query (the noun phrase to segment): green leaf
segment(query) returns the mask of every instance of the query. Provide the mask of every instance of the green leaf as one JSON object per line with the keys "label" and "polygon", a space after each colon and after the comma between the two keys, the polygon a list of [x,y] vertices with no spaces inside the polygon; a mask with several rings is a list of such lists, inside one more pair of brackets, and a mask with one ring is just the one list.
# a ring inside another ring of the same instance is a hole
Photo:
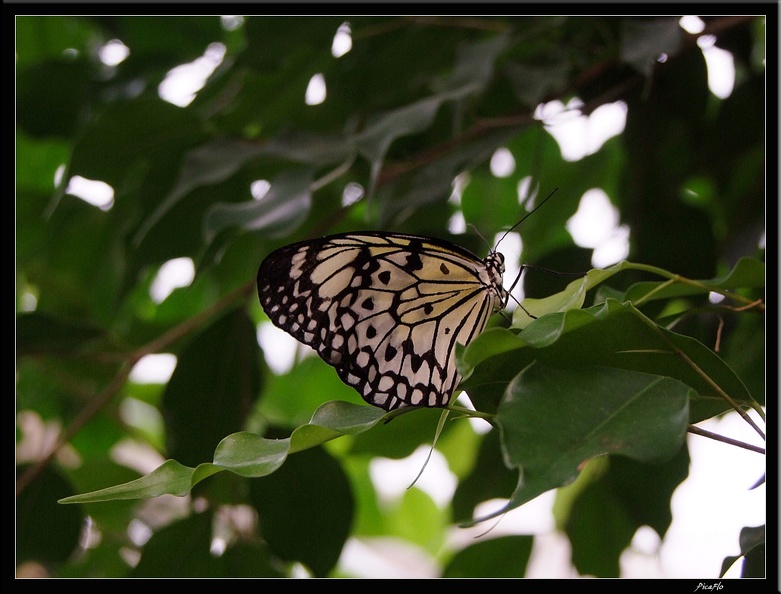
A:
{"label": "green leaf", "polygon": [[255,543],[239,542],[227,549],[220,558],[225,565],[224,576],[229,577],[251,577],[256,578],[287,577],[278,570],[277,559],[271,556],[267,546],[261,543]]}
{"label": "green leaf", "polygon": [[259,365],[259,350],[254,326],[243,310],[236,310],[213,323],[193,339],[179,355],[175,370],[166,387],[162,402],[162,411],[165,421],[167,451],[170,456],[184,464],[193,466],[210,459],[215,448],[225,435],[242,429],[247,415],[258,394],[260,386]]}
{"label": "green leaf", "polygon": [[736,561],[742,557],[744,558],[744,563],[742,577],[765,577],[765,568],[764,559],[766,532],[764,525],[753,527],[746,527],[742,528],[739,537],[740,555],[726,557],[722,564],[720,576],[724,576]]}
{"label": "green leaf", "polygon": [[582,278],[572,281],[563,291],[542,299],[527,298],[522,301],[523,307],[519,307],[514,311],[512,327],[522,329],[529,325],[533,319],[529,317],[529,313],[538,318],[550,313],[561,312],[579,309],[584,304],[586,293],[619,272],[632,269],[633,265],[629,262],[623,261],[605,269],[591,269]]}
{"label": "green leaf", "polygon": [[[534,363],[520,373],[509,386],[496,418],[501,430],[505,463],[522,471],[520,481],[509,503],[503,509],[476,521],[482,521],[520,506],[543,492],[569,483],[576,477],[582,464],[592,457],[610,453],[617,453],[645,462],[662,461],[673,456],[683,442],[688,422],[688,401],[691,389],[675,380],[649,374],[609,368],[585,368],[574,370],[553,370]],[[550,422],[551,415],[555,415],[556,425]]]}
{"label": "green leaf", "polygon": [[128,499],[139,499],[155,497],[166,494],[183,496],[189,493],[192,485],[191,481],[194,469],[187,467],[174,460],[168,460],[159,467],[150,473],[138,479],[123,484],[105,488],[89,493],[62,498],[58,502],[63,504],[99,502]]}
{"label": "green leaf", "polygon": [[502,72],[510,82],[519,100],[528,107],[533,108],[542,103],[549,94],[562,87],[567,82],[570,66],[568,61],[564,56],[554,57],[555,62],[542,65],[534,64],[507,63],[502,65]]}
{"label": "green leaf", "polygon": [[92,65],[82,58],[72,59],[60,58],[33,64],[19,70],[16,77],[17,95],[16,118],[19,126],[29,135],[35,137],[68,137],[74,135],[79,128],[84,113],[95,96],[90,92],[91,78],[96,74]]}
{"label": "green leaf", "polygon": [[216,203],[206,212],[204,220],[204,231],[207,238],[211,239],[222,230],[229,227],[237,227],[248,230],[261,232],[270,237],[283,237],[296,229],[307,219],[312,201],[311,189],[312,173],[310,169],[285,171],[272,181],[270,189],[261,199],[236,204]]}
{"label": "green leaf", "polygon": [[533,537],[524,535],[510,535],[481,541],[464,548],[455,555],[446,566],[443,573],[443,577],[450,578],[518,578],[524,577],[531,554],[533,542]]}
{"label": "green leaf", "polygon": [[272,551],[281,558],[288,561],[299,561],[305,565],[318,577],[323,577],[336,565],[350,530],[353,516],[353,497],[348,479],[338,462],[330,456],[321,448],[314,448],[292,457],[275,473],[250,483],[250,500],[258,512],[260,532]]}
{"label": "green leaf", "polygon": [[578,498],[566,527],[567,535],[573,544],[572,553],[572,563],[580,574],[601,577],[619,577],[619,555],[630,543],[636,529],[621,502],[613,491],[606,489],[603,482],[589,484]]}
{"label": "green leaf", "polygon": [[452,74],[443,81],[436,85],[438,88],[472,93],[482,91],[489,83],[494,76],[496,62],[499,57],[507,48],[510,42],[510,35],[506,33],[463,43],[457,48],[455,63]]}
{"label": "green leaf", "polygon": [[[215,450],[213,464],[219,467],[228,469],[237,474],[247,477],[257,477],[264,476],[273,472],[283,464],[289,452],[290,439],[269,440],[248,432],[240,432],[228,436],[222,440]],[[208,468],[209,465],[201,465],[201,467]],[[193,476],[194,483],[197,477]]]}
{"label": "green leaf", "polygon": [[355,434],[366,431],[379,422],[385,415],[385,411],[375,407],[354,405],[339,401],[324,404],[315,414],[310,424],[297,428],[288,439],[266,439],[254,434],[242,432],[226,436],[216,448],[213,463],[203,463],[194,468],[185,466],[174,460],[168,460],[155,470],[141,478],[129,482],[89,493],[62,498],[59,503],[81,503],[156,497],[165,494],[185,496],[195,484],[222,470],[229,470],[241,476],[255,478],[268,475],[278,470],[287,459],[288,454],[312,448],[341,435]]}
{"label": "green leaf", "polygon": [[98,27],[83,18],[60,15],[43,16],[39,15],[15,15],[16,67],[22,69],[30,64],[34,64],[61,57],[70,48],[86,47],[100,33]]}
{"label": "green leaf", "polygon": [[689,458],[687,448],[682,448],[671,460],[658,464],[649,464],[621,456],[611,456],[606,471],[593,480],[579,493],[568,511],[565,529],[571,543],[573,563],[581,574],[602,577],[619,577],[620,555],[630,544],[638,528],[649,525],[663,538],[672,520],[670,501],[674,491],[688,475]]}
{"label": "green leaf", "polygon": [[290,453],[308,449],[342,435],[353,435],[367,431],[381,421],[385,416],[385,411],[376,407],[357,405],[342,401],[332,401],[324,404],[320,407],[315,412],[309,424],[301,426],[294,430],[291,436]]}
{"label": "green leaf", "polygon": [[219,574],[219,559],[210,554],[212,535],[212,513],[203,512],[172,523],[156,532],[145,545],[139,563],[131,573],[131,577],[213,577]]}
{"label": "green leaf", "polygon": [[[512,225],[518,217],[519,208],[518,203],[518,177],[514,175],[502,178],[496,177],[490,172],[481,168],[474,172],[470,177],[468,182],[461,195],[461,206],[465,221],[474,226],[483,234],[488,236],[497,230]],[[491,209],[485,208],[485,196],[491,196],[492,204]]]}
{"label": "green leaf", "polygon": [[366,128],[357,135],[353,141],[359,153],[365,157],[371,164],[371,187],[373,188],[387,152],[394,139],[423,130],[430,125],[442,102],[443,98],[430,97],[372,118],[367,124]]}
{"label": "green leaf", "polygon": [[[44,141],[30,138],[20,130],[16,136],[16,186],[17,190],[16,213],[17,229],[22,223],[22,228],[30,231],[42,225],[44,221],[29,212],[37,202],[31,198],[23,198],[25,192],[32,192],[43,195],[48,202],[53,187],[57,169],[68,161],[70,145],[62,140],[55,140],[49,139]],[[17,259],[19,256],[18,247],[21,238],[17,237]]]}
{"label": "green leaf", "polygon": [[508,383],[513,377],[534,360],[560,368],[576,368],[588,366],[604,366],[648,372],[676,379],[693,388],[690,422],[697,422],[729,409],[730,405],[714,390],[714,383],[735,401],[744,404],[751,402],[751,396],[741,380],[718,355],[697,340],[660,328],[629,303],[621,304],[609,298],[603,305],[547,315],[531,322],[518,336],[518,348],[480,361],[481,352],[469,353],[474,344],[482,344],[479,338],[469,345],[464,355],[474,361],[474,371],[461,387],[467,390],[478,408],[486,411],[477,404],[490,394],[495,395],[497,387]]}
{"label": "green leaf", "polygon": [[[32,481],[16,500],[15,524],[16,528],[16,564],[31,560],[46,564],[62,564],[77,550],[84,517],[83,509],[79,506],[64,509],[56,504],[57,500],[73,492],[71,484],[55,468],[47,467]],[[17,467],[17,477],[29,469],[28,464]]]}
{"label": "green leaf", "polygon": [[764,287],[766,282],[764,262],[751,258],[741,258],[730,271],[724,276],[708,280],[702,280],[695,283],[669,283],[669,281],[657,282],[644,282],[636,283],[626,291],[624,298],[631,301],[669,299],[686,296],[707,294],[711,291],[716,290],[727,291],[739,289],[759,288]]}
{"label": "green leaf", "polygon": [[623,19],[621,29],[621,44],[620,57],[622,61],[631,65],[641,73],[647,76],[651,74],[654,64],[662,54],[673,55],[677,53],[683,42],[684,35],[677,18],[670,17],[661,19]]}
{"label": "green leaf", "polygon": [[456,343],[456,359],[459,371],[463,379],[467,379],[478,364],[493,357],[525,346],[524,342],[515,334],[503,328],[488,328],[469,343],[469,348]]}
{"label": "green leaf", "polygon": [[103,337],[104,330],[89,322],[52,315],[45,312],[32,312],[19,314],[16,319],[17,355],[21,356],[33,354],[75,352],[96,339]]}
{"label": "green leaf", "polygon": [[458,483],[452,501],[453,517],[459,521],[473,517],[476,506],[485,501],[496,498],[509,499],[517,485],[518,479],[517,470],[509,468],[504,464],[499,431],[492,430],[483,436],[477,459],[471,472]]}

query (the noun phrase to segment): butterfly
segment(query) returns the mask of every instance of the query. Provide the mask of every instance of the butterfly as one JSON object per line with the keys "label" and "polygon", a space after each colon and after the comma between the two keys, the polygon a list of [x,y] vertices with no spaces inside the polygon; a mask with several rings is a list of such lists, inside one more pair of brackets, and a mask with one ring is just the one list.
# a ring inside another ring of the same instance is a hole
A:
{"label": "butterfly", "polygon": [[257,278],[258,296],[263,309],[274,324],[316,351],[322,359],[334,367],[344,383],[356,389],[368,403],[389,410],[410,406],[446,407],[460,379],[455,359],[455,344],[466,345],[485,328],[491,314],[505,308],[509,295],[503,286],[504,255],[492,250],[484,260],[456,245],[440,239],[400,233],[374,232],[350,232],[294,243],[273,251],[261,263]]}

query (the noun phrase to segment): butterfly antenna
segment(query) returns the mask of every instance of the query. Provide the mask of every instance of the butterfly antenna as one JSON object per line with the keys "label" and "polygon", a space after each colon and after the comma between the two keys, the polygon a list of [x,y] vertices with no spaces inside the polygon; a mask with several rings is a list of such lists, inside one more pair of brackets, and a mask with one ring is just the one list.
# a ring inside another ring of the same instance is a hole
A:
{"label": "butterfly antenna", "polygon": [[544,205],[556,192],[559,188],[555,188],[545,199],[536,206],[503,234],[501,238],[497,241],[495,249],[504,238],[524,221],[528,218]]}
{"label": "butterfly antenna", "polygon": [[475,225],[471,223],[468,223],[467,226],[471,228],[475,233],[477,235],[485,242],[489,249],[490,250],[492,246]]}

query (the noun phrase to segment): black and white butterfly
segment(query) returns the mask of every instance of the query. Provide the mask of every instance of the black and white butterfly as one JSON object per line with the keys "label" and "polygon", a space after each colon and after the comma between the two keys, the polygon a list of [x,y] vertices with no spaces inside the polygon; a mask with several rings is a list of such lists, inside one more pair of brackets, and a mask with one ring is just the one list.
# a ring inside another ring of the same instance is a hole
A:
{"label": "black and white butterfly", "polygon": [[257,282],[260,303],[272,322],[303,343],[312,346],[326,362],[335,367],[341,379],[357,390],[368,403],[389,410],[409,406],[442,407],[447,405],[460,380],[455,359],[455,344],[466,345],[485,328],[490,316],[506,306],[509,293],[503,288],[504,256],[493,250],[484,260],[448,241],[413,235],[378,232],[354,232],[329,236],[284,246],[268,255],[260,266]]}

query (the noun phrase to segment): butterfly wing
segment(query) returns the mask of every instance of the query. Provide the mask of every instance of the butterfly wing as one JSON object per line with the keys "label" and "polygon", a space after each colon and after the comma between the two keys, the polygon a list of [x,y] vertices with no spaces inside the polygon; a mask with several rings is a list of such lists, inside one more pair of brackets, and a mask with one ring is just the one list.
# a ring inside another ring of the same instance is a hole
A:
{"label": "butterfly wing", "polygon": [[443,241],[410,235],[379,233],[347,233],[298,243],[283,247],[270,254],[262,263],[258,274],[258,291],[260,302],[272,322],[303,343],[312,346],[326,362],[335,367],[341,379],[354,388],[371,404],[390,410],[404,406],[442,407],[447,404],[460,379],[455,362],[455,343],[466,344],[484,328],[491,313],[504,305],[506,295],[501,284],[503,261],[501,254],[493,253],[483,261],[459,247]]}

